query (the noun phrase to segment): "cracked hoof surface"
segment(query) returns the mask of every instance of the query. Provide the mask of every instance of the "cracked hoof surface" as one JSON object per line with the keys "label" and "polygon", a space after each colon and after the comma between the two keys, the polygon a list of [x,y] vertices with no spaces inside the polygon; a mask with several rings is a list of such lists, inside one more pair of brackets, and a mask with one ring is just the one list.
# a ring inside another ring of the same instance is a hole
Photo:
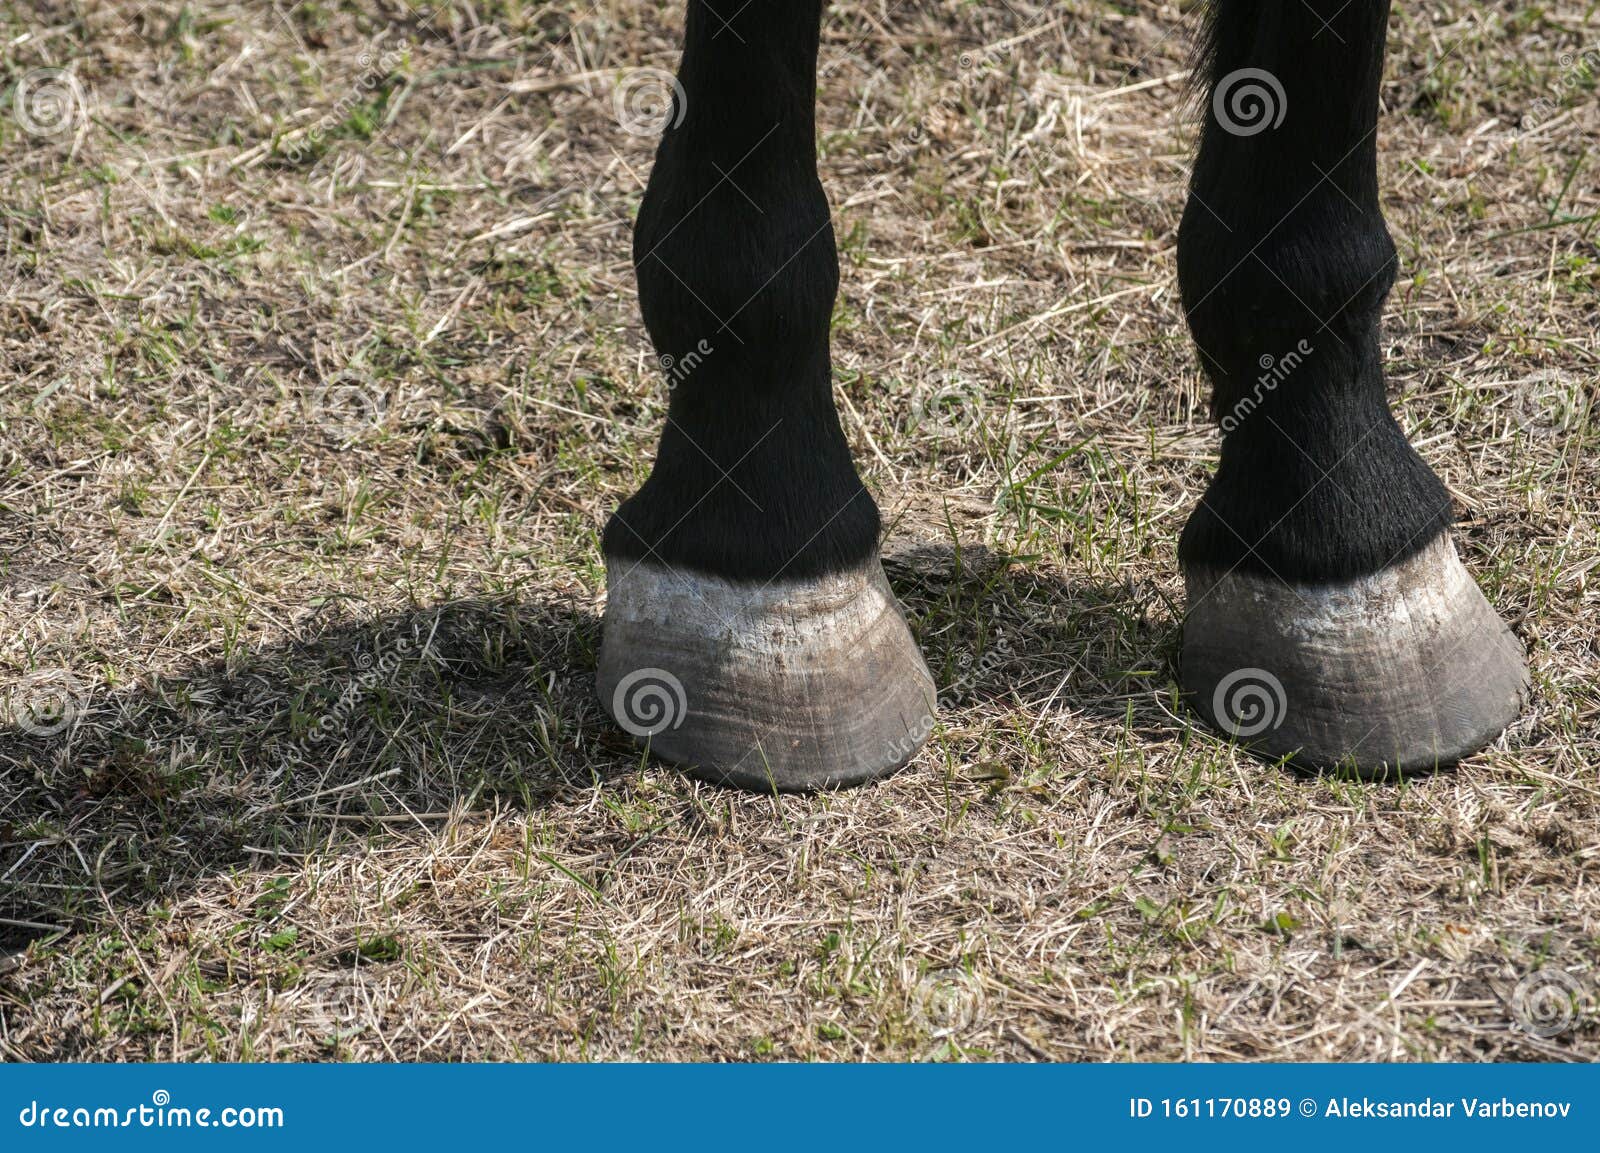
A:
{"label": "cracked hoof surface", "polygon": [[1260,754],[1309,768],[1354,770],[1366,778],[1449,765],[1488,744],[1516,718],[1529,696],[1529,683],[1523,647],[1480,592],[1446,533],[1413,557],[1376,574],[1337,584],[1290,584],[1245,572],[1222,573],[1195,567],[1186,572],[1188,603],[1180,679],[1192,705],[1209,724]]}
{"label": "cracked hoof surface", "polygon": [[760,792],[802,792],[859,785],[888,775],[908,762],[932,730],[935,686],[876,557],[856,570],[813,580],[740,583],[645,562],[607,558],[609,587],[597,681],[601,703],[616,722],[657,756],[701,779]]}

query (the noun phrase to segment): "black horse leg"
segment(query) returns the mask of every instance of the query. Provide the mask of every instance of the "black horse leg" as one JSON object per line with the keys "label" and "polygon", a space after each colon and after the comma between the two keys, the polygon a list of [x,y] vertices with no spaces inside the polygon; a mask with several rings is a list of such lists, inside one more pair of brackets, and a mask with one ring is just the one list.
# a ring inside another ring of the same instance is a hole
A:
{"label": "black horse leg", "polygon": [[640,491],[621,506],[603,534],[609,586],[598,686],[603,703],[619,723],[663,757],[709,779],[760,790],[799,790],[862,783],[903,765],[930,732],[933,691],[930,677],[879,566],[879,513],[855,471],[832,399],[829,328],[839,275],[830,215],[815,169],[814,99],[822,0],[690,0],[677,106],[662,140],[635,227],[634,255],[642,313],[672,392],[653,472]]}
{"label": "black horse leg", "polygon": [[1202,715],[1269,754],[1320,767],[1345,765],[1368,773],[1449,763],[1487,743],[1516,716],[1527,688],[1523,651],[1459,562],[1449,533],[1450,503],[1445,488],[1409,444],[1387,408],[1378,323],[1396,268],[1396,254],[1378,204],[1376,129],[1389,0],[1215,0],[1210,14],[1206,121],[1179,240],[1179,278],[1190,327],[1215,388],[1214,407],[1224,433],[1219,471],[1184,531],[1180,553],[1190,591],[1181,676]]}

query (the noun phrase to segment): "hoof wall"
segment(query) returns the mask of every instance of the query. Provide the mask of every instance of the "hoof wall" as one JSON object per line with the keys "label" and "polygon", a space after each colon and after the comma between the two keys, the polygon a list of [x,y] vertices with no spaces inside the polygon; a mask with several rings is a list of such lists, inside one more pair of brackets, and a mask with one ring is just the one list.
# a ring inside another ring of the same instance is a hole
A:
{"label": "hoof wall", "polygon": [[601,702],[613,719],[654,754],[705,781],[761,792],[805,792],[864,784],[892,773],[909,761],[933,729],[934,684],[876,557],[857,570],[814,580],[742,584],[650,563],[608,557],[609,588],[597,682]]}
{"label": "hoof wall", "polygon": [[1192,705],[1210,725],[1263,755],[1311,769],[1343,769],[1370,778],[1449,765],[1489,743],[1517,717],[1530,692],[1522,645],[1492,609],[1459,559],[1448,533],[1408,560],[1371,576],[1333,585],[1292,585],[1241,571],[1225,574],[1193,568],[1186,574],[1189,604],[1180,678]]}

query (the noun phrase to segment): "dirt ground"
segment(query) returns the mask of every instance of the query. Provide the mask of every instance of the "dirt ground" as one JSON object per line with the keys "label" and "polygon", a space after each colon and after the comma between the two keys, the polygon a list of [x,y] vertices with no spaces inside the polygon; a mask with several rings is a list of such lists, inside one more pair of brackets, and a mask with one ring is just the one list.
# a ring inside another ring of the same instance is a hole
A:
{"label": "dirt ground", "polygon": [[1384,330],[1396,414],[1457,497],[1462,555],[1529,649],[1537,698],[1519,725],[1456,770],[1388,786],[1300,776],[1260,762],[1195,725],[1173,681],[1183,602],[1175,541],[1219,451],[1175,290],[1174,240],[1196,120],[1183,86],[1197,15],[1188,3],[841,0],[825,18],[819,135],[843,267],[833,343],[840,414],[887,522],[886,567],[943,688],[942,725],[907,771],[869,791],[787,800],[721,793],[642,760],[593,699],[604,517],[647,473],[667,394],[638,318],[628,243],[680,34],[683,4],[669,2],[81,2],[0,4],[0,1053],[9,1059],[1594,1060],[1600,1057],[1600,652],[1596,382],[1600,377],[1600,24],[1587,1],[1399,4],[1392,18],[1380,165],[1402,268]]}

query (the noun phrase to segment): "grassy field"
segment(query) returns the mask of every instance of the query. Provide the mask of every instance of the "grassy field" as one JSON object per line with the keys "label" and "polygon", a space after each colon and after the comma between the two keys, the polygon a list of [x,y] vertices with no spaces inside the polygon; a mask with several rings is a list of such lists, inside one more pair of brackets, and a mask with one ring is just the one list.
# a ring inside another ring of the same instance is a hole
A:
{"label": "grassy field", "polygon": [[728,795],[643,761],[593,699],[604,516],[646,476],[667,394],[637,318],[628,233],[651,162],[653,123],[683,18],[680,2],[239,2],[0,3],[0,1055],[10,1059],[1600,1059],[1600,463],[1595,381],[1600,380],[1600,34],[1592,0],[1403,3],[1394,14],[1381,143],[1387,212],[1403,259],[1384,334],[1397,415],[1457,497],[1462,554],[1530,650],[1537,698],[1521,724],[1457,770],[1394,786],[1300,777],[1254,760],[1194,725],[1174,690],[1182,605],[1175,541],[1219,451],[1175,291],[1174,240],[1195,124],[1183,84],[1196,13],[1157,2],[834,2],[824,28],[819,147],[844,265],[833,339],[840,414],[886,519],[885,563],[944,692],[941,727],[909,769],[881,788],[804,800]]}

